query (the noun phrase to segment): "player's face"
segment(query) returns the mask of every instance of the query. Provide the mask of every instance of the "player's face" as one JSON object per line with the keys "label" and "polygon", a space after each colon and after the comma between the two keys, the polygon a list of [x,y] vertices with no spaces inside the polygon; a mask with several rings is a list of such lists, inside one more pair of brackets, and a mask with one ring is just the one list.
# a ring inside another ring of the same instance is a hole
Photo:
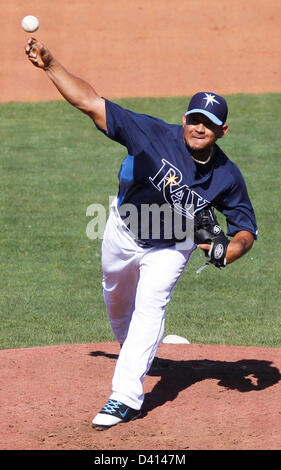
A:
{"label": "player's face", "polygon": [[227,125],[219,126],[215,124],[211,121],[204,115],[200,113],[195,113],[187,116],[183,116],[184,139],[186,144],[191,150],[204,154],[204,152],[209,155],[210,149],[217,139],[222,137],[227,131],[228,127]]}

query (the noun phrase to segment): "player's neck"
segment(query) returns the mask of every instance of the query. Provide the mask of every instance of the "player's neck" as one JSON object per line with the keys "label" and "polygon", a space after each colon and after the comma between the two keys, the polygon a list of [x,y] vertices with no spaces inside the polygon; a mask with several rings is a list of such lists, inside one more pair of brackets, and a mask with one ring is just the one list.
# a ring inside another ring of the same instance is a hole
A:
{"label": "player's neck", "polygon": [[214,151],[214,147],[212,145],[211,149],[206,150],[202,151],[197,151],[193,149],[189,149],[192,159],[197,163],[204,165],[208,163],[211,159],[213,155]]}

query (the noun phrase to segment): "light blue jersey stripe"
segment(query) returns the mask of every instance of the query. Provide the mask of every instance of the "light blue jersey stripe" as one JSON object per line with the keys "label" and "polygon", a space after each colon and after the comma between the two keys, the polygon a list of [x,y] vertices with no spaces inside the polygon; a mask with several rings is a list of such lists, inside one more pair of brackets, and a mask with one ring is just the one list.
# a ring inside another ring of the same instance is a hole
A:
{"label": "light blue jersey stripe", "polygon": [[130,155],[127,155],[123,161],[121,165],[118,177],[119,177],[119,189],[117,205],[118,207],[119,208],[123,201],[127,193],[133,182],[134,178],[133,171],[134,173],[134,156]]}

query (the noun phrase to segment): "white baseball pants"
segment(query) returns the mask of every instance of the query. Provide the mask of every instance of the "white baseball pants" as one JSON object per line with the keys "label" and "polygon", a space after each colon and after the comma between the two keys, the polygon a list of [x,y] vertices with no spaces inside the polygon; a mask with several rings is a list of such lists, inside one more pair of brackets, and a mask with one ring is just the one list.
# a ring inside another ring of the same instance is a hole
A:
{"label": "white baseball pants", "polygon": [[140,409],[144,400],[143,382],[155,356],[164,334],[165,322],[165,310],[177,282],[184,270],[196,245],[191,243],[187,249],[181,251],[175,247],[163,248],[149,248],[139,246],[133,237],[132,233],[128,231],[117,210],[115,200],[112,205],[106,226],[102,246],[103,294],[110,323],[116,340],[123,345],[117,361],[112,382],[112,394],[110,398],[118,400],[134,409]]}

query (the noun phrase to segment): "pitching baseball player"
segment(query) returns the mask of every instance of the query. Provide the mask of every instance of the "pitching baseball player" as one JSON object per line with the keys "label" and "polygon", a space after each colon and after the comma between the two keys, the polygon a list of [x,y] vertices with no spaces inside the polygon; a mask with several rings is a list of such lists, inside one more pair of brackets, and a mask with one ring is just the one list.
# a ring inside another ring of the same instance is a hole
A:
{"label": "pitching baseball player", "polygon": [[[193,252],[198,246],[203,249],[210,263],[219,268],[223,268],[247,253],[257,237],[257,224],[244,180],[239,169],[224,153],[217,144],[217,140],[223,137],[228,129],[226,122],[228,110],[225,99],[213,92],[199,92],[193,96],[179,126],[172,125],[153,117],[128,110],[100,96],[90,84],[68,72],[52,55],[46,47],[32,37],[26,44],[26,54],[32,63],[43,70],[65,99],[92,119],[98,129],[108,137],[124,146],[128,153],[122,164],[119,174],[119,191],[113,202],[105,230],[102,245],[103,292],[110,323],[116,339],[121,346],[112,381],[112,393],[107,403],[92,421],[92,426],[98,429],[106,429],[119,423],[132,420],[140,416],[144,398],[143,384],[164,334],[166,308],[177,282],[184,271]],[[227,236],[220,228],[213,213],[212,206],[225,215],[227,223]],[[142,211],[152,207],[168,209],[168,219],[159,211],[160,217],[147,217]],[[188,228],[193,221],[195,228],[194,238]],[[180,215],[181,224],[177,225],[176,215]]]}

